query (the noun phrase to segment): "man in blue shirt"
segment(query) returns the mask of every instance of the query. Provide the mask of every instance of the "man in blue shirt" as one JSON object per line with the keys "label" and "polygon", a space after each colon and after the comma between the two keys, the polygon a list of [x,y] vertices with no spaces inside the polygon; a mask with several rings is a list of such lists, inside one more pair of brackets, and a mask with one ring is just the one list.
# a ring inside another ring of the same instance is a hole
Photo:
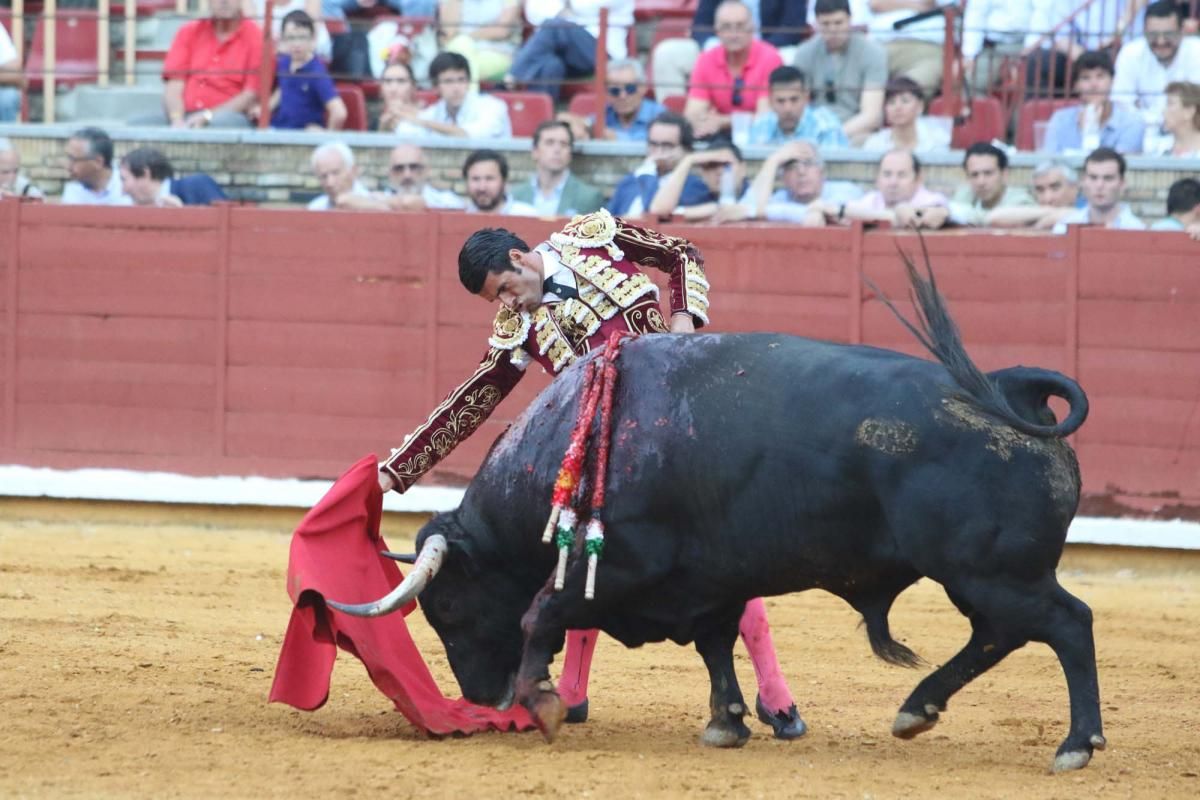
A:
{"label": "man in blue shirt", "polygon": [[1048,123],[1043,151],[1054,154],[1077,152],[1090,152],[1100,147],[1109,148],[1122,153],[1141,153],[1143,145],[1144,122],[1138,113],[1111,98],[1114,70],[1111,58],[1103,51],[1087,51],[1076,60],[1073,75],[1074,86],[1081,104],[1060,109],[1053,114]]}
{"label": "man in blue shirt", "polygon": [[[650,123],[660,114],[667,110],[661,104],[646,98],[647,86],[644,69],[637,59],[623,59],[610,63],[607,72],[607,99],[598,99],[597,103],[604,102],[605,124],[604,139],[609,140],[643,142],[646,138]],[[563,111],[557,117],[570,125],[575,139],[580,140],[594,138],[595,113],[583,117]]]}
{"label": "man in blue shirt", "polygon": [[795,67],[781,66],[772,71],[768,79],[770,111],[760,114],[751,125],[748,143],[776,145],[791,141],[807,140],[821,147],[849,146],[840,120],[834,112],[823,106],[814,106],[809,103],[810,93],[805,75]]}
{"label": "man in blue shirt", "polygon": [[294,10],[284,16],[281,27],[282,52],[277,58],[277,104],[271,118],[271,127],[287,129],[341,129],[347,117],[347,109],[325,67],[315,56],[316,37],[314,20],[304,10]]}
{"label": "man in blue shirt", "polygon": [[[647,135],[647,160],[630,174],[621,179],[606,207],[612,214],[628,218],[636,218],[647,212],[659,187],[660,179],[668,175],[693,148],[693,133],[690,123],[680,115],[670,112],[663,112],[650,123]],[[710,189],[698,176],[688,175],[679,200],[680,205],[693,205],[710,200]]]}

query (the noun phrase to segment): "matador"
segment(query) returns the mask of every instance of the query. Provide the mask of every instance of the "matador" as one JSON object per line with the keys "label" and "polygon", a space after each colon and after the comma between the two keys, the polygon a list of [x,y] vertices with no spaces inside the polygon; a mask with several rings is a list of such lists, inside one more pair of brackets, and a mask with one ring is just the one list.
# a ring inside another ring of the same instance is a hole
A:
{"label": "matador", "polygon": [[[380,487],[404,492],[477,430],[535,361],[554,377],[580,357],[603,345],[614,330],[638,333],[689,333],[708,322],[708,290],[702,257],[690,242],[634,225],[601,210],[575,219],[533,249],[509,230],[490,228],[473,233],[459,253],[459,278],[468,291],[490,302],[500,302],[486,354],[477,370],[445,398],[421,425],[380,464]],[[806,730],[778,664],[761,597],[748,602],[738,629],[749,652],[758,682],[757,715],[781,739],[799,738]],[[569,709],[567,722],[585,722],[588,713],[587,684],[597,631],[569,631],[559,692]],[[659,289],[642,269],[651,267],[669,274],[669,321],[659,307]]]}

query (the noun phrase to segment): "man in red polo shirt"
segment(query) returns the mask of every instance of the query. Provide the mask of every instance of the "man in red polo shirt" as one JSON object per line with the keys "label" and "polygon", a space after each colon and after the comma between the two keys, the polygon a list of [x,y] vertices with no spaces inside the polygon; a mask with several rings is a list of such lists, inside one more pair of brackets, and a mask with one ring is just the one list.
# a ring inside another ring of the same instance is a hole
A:
{"label": "man in red polo shirt", "polygon": [[162,115],[130,121],[145,124],[169,124],[173,127],[248,127],[252,124],[246,113],[257,101],[258,79],[262,49],[262,31],[256,23],[243,18],[240,0],[210,0],[211,18],[189,22],[179,30],[167,54],[163,69],[164,89],[164,109]]}
{"label": "man in red polo shirt", "polygon": [[751,10],[739,0],[727,0],[718,6],[714,18],[714,28],[720,44],[702,53],[697,60],[691,75],[684,115],[691,123],[697,138],[709,137],[730,130],[732,112],[767,110],[769,74],[783,63],[778,51],[770,44],[754,37],[755,30]]}

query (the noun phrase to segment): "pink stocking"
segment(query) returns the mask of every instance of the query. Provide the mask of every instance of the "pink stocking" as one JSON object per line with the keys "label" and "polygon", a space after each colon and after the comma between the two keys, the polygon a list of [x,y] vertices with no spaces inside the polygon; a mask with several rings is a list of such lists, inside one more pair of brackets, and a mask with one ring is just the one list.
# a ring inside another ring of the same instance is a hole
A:
{"label": "pink stocking", "polygon": [[565,652],[562,672],[558,686],[558,692],[561,698],[568,707],[578,705],[587,699],[587,691],[591,660],[595,649],[598,630],[571,630],[567,632]]}
{"label": "pink stocking", "polygon": [[767,710],[771,712],[785,711],[795,702],[782,674],[775,651],[762,597],[747,601],[739,626],[739,632],[751,659],[757,679],[759,696]]}

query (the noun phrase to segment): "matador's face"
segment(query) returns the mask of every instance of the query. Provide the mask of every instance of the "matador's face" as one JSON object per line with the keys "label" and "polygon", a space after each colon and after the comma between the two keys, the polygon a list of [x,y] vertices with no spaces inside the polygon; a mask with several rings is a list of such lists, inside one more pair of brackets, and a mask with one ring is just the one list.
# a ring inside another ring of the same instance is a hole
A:
{"label": "matador's face", "polygon": [[542,304],[543,292],[543,280],[539,257],[533,253],[523,252],[514,249],[510,251],[511,269],[500,272],[489,272],[478,295],[489,302],[498,301],[514,312],[532,312]]}

